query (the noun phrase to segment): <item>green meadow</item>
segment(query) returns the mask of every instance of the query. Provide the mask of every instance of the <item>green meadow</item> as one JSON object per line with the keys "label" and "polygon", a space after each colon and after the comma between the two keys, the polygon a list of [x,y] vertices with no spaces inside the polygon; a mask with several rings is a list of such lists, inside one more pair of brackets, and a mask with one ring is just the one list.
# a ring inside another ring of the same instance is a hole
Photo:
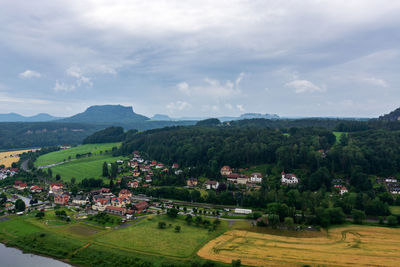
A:
{"label": "green meadow", "polygon": [[40,156],[35,162],[35,166],[44,166],[65,161],[69,160],[69,156],[71,159],[75,159],[77,154],[82,154],[91,153],[94,155],[100,155],[101,151],[103,154],[107,152],[106,151],[110,152],[113,147],[119,147],[121,143],[108,143],[104,144],[91,144],[81,145],[67,149],[53,152]]}
{"label": "green meadow", "polygon": [[[217,232],[211,232],[203,227],[197,227],[193,225],[188,225],[183,219],[172,219],[166,216],[156,216],[156,217],[144,219],[134,226],[125,228],[118,231],[114,231],[98,238],[97,241],[107,245],[119,246],[126,249],[130,249],[146,253],[150,253],[183,258],[189,257],[195,254],[195,252],[209,240],[215,236],[222,229],[226,228],[226,222],[222,222]],[[161,221],[166,222],[167,226],[166,229],[159,229],[157,224]],[[181,230],[179,233],[175,232],[175,226],[180,226]],[[124,239],[124,243],[120,241]]]}
{"label": "green meadow", "polygon": [[98,155],[79,159],[66,163],[52,167],[51,168],[53,175],[60,174],[62,180],[66,181],[70,181],[74,177],[78,183],[85,178],[102,178],[102,166],[104,162],[112,163],[120,159],[124,160],[127,158],[121,157],[113,157],[110,155]]}
{"label": "green meadow", "polygon": [[[66,210],[72,221],[68,223],[56,217],[53,211],[47,211],[43,219],[36,218],[33,213],[22,216],[9,216],[7,220],[0,221],[0,241],[8,245],[17,247],[28,253],[36,253],[60,259],[75,265],[84,266],[188,266],[193,260],[202,263],[206,262],[195,254],[206,243],[224,232],[228,228],[226,222],[222,222],[216,231],[209,231],[200,226],[199,227],[187,225],[183,219],[172,219],[162,215],[131,222],[127,227],[104,227],[93,225],[74,218],[75,213]],[[166,229],[158,229],[158,221],[164,221],[168,224]],[[181,232],[177,234],[174,230],[176,225],[181,225]],[[212,266],[225,266],[225,264],[216,263]]]}

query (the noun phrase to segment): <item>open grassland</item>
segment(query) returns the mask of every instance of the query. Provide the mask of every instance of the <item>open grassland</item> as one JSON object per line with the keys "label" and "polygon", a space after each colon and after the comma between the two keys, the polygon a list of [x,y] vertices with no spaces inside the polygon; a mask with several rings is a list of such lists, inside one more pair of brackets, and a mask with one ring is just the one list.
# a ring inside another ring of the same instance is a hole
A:
{"label": "open grassland", "polygon": [[345,135],[349,134],[345,132],[340,132],[334,131],[333,134],[335,135],[336,139],[336,143],[338,143],[339,142],[341,137],[344,133]]}
{"label": "open grassland", "polygon": [[258,266],[299,266],[303,265],[320,266],[399,266],[400,256],[400,229],[366,226],[355,226],[338,227],[329,230],[326,235],[312,238],[302,238],[256,233],[247,231],[239,230],[230,231],[213,240],[196,253],[201,257],[208,259],[229,263],[234,259],[240,259],[242,264]]}
{"label": "open grassland", "polygon": [[389,208],[390,212],[394,215],[400,215],[400,206],[390,206]]}
{"label": "open grassland", "polygon": [[[42,254],[53,257],[81,266],[188,266],[193,259],[202,262],[195,254],[198,249],[226,229],[226,223],[222,223],[216,232],[209,232],[201,227],[189,226],[181,219],[170,219],[164,216],[158,216],[150,221],[145,218],[141,221],[133,222],[131,226],[116,228],[106,228],[89,224],[76,219],[74,212],[64,209],[71,218],[71,222],[66,223],[55,216],[55,211],[47,211],[43,219],[35,218],[34,214],[21,216],[11,216],[0,219],[0,240],[8,245],[17,247],[28,253]],[[167,222],[167,228],[162,230],[157,229],[159,220]],[[173,226],[182,225],[181,233],[174,233],[174,227],[168,228],[170,222]],[[213,266],[225,266],[217,263]]]}
{"label": "open grassland", "polygon": [[101,152],[104,153],[107,151],[110,152],[113,147],[119,147],[121,143],[107,143],[105,144],[90,144],[82,145],[63,150],[52,152],[41,156],[34,162],[35,166],[46,166],[52,164],[61,162],[66,161],[71,157],[71,159],[75,159],[76,154],[85,154],[90,152],[94,155],[99,155]]}
{"label": "open grassland", "polygon": [[52,167],[51,168],[54,175],[59,174],[64,181],[70,181],[72,177],[76,178],[77,183],[85,178],[102,178],[102,166],[104,162],[112,163],[120,159],[123,160],[126,158],[122,157],[113,157],[110,155],[96,155],[98,156],[93,156],[86,158],[82,158],[63,164]]}
{"label": "open grassland", "polygon": [[20,160],[19,155],[25,152],[32,151],[36,150],[34,149],[28,149],[24,150],[17,150],[4,152],[0,152],[0,165],[5,165],[6,168],[11,167],[12,163],[17,162]]}
{"label": "open grassland", "polygon": [[[165,216],[156,216],[149,220],[148,218],[144,219],[135,225],[133,226],[109,233],[98,238],[96,241],[106,245],[110,245],[147,253],[184,258],[187,258],[195,254],[196,251],[209,240],[217,235],[219,231],[220,231],[226,227],[226,222],[224,222],[219,226],[219,230],[216,232],[210,232],[206,229],[202,227],[190,226],[184,220],[178,219],[171,219]],[[167,229],[159,229],[157,223],[161,221],[167,222]],[[181,226],[181,233],[177,233],[173,230],[177,225]]]}

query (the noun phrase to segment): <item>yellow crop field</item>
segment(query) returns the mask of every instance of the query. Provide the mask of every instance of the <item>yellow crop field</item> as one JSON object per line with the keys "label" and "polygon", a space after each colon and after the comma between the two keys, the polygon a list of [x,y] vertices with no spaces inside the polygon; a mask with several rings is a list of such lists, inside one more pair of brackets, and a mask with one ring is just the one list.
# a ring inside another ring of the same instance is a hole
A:
{"label": "yellow crop field", "polygon": [[198,251],[198,255],[203,258],[229,263],[234,259],[240,259],[242,264],[254,266],[300,266],[304,265],[317,266],[400,266],[400,229],[366,226],[347,226],[329,230],[326,234],[319,237],[307,238],[299,238],[257,233],[247,231],[239,230],[230,231],[211,241]]}
{"label": "yellow crop field", "polygon": [[19,155],[23,153],[29,151],[33,151],[37,149],[28,149],[26,150],[20,150],[4,152],[0,152],[0,165],[5,165],[6,168],[11,166],[12,163],[20,161],[19,160]]}

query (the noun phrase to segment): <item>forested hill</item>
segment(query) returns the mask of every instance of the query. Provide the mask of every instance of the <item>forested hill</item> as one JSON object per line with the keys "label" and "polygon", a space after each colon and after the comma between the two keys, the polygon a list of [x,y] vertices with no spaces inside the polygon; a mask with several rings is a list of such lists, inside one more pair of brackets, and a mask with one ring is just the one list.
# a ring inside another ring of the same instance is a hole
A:
{"label": "forested hill", "polygon": [[342,134],[338,141],[330,130],[319,128],[291,128],[286,134],[277,129],[229,127],[219,127],[209,128],[192,126],[190,127],[174,127],[148,131],[136,134],[124,142],[120,150],[122,154],[129,154],[135,150],[143,151],[151,158],[170,164],[176,162],[183,166],[197,168],[199,173],[206,173],[210,175],[218,175],[218,171],[221,166],[242,167],[268,163],[282,170],[289,171],[298,170],[306,179],[303,185],[312,190],[317,190],[324,183],[326,187],[330,186],[332,174],[340,174],[346,177],[350,177],[350,183],[361,190],[367,190],[370,186],[368,175],[392,175],[400,172],[400,132],[383,129],[374,129]]}
{"label": "forested hill", "polygon": [[137,133],[137,130],[130,130],[126,132],[123,131],[125,130],[121,127],[109,127],[105,129],[98,131],[87,137],[83,140],[83,144],[87,144],[106,143],[120,142],[128,138],[129,138],[136,133]]}
{"label": "forested hill", "polygon": [[24,148],[35,147],[40,147],[58,145],[67,145],[80,144],[85,137],[105,127],[101,125],[94,125],[75,123],[38,122],[33,123],[23,122],[4,122],[0,124],[0,149]]}
{"label": "forested hill", "polygon": [[391,112],[390,113],[379,117],[379,120],[388,121],[399,121],[400,119],[400,108],[397,109]]}

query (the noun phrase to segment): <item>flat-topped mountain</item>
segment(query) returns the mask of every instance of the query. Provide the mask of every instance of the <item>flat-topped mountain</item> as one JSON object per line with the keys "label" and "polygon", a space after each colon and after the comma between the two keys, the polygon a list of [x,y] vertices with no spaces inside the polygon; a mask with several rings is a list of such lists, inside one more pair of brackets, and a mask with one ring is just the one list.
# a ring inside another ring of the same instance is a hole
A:
{"label": "flat-topped mountain", "polygon": [[97,123],[108,123],[112,122],[119,123],[125,123],[140,122],[149,120],[149,118],[145,116],[138,114],[134,112],[132,107],[130,107],[119,105],[95,105],[97,106],[92,106],[86,109],[86,111],[77,114],[71,117],[63,119],[62,121],[67,122],[74,122]]}

